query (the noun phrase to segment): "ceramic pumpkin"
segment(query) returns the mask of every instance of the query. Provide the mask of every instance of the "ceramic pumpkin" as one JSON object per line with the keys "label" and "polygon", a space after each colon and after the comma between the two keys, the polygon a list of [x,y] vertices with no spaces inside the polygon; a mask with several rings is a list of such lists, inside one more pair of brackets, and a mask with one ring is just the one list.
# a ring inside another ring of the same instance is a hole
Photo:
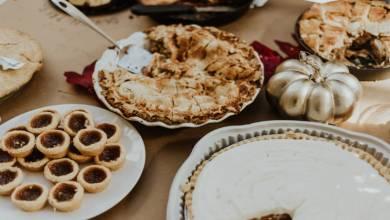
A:
{"label": "ceramic pumpkin", "polygon": [[300,60],[293,59],[285,61],[277,67],[276,72],[270,79],[266,88],[267,97],[270,103],[279,110],[280,113],[291,118],[336,124],[344,121],[350,117],[352,113],[357,101],[361,95],[362,91],[361,85],[357,78],[350,74],[348,69],[344,64],[330,62],[324,63],[319,57],[302,52]]}

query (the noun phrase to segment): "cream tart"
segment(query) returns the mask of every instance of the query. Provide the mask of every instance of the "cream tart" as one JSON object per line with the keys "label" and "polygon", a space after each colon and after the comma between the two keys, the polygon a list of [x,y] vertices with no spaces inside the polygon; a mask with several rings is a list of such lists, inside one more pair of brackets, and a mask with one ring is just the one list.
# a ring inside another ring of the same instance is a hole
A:
{"label": "cream tart", "polygon": [[82,185],[87,192],[94,193],[100,192],[107,188],[111,180],[111,173],[109,169],[103,166],[99,165],[89,165],[91,166],[84,167],[80,172],[77,177],[77,181]]}
{"label": "cream tart", "polygon": [[89,156],[82,155],[78,149],[74,147],[73,143],[71,143],[67,156],[71,159],[77,162],[78,163],[84,163],[89,162],[92,158],[93,157]]}
{"label": "cream tart", "polygon": [[24,175],[23,174],[21,169],[16,167],[7,167],[5,168],[0,168],[0,195],[9,195],[13,190],[15,188],[22,183]]}
{"label": "cream tart", "polygon": [[4,151],[5,150],[11,155],[15,157],[24,157],[30,154],[32,151],[35,145],[35,137],[33,134],[26,131],[18,130],[14,131],[11,131],[6,133],[3,137],[1,141],[2,146]]}
{"label": "cream tart", "polygon": [[40,171],[41,171],[46,164],[47,163],[49,162],[49,159],[41,152],[36,148],[34,148],[32,152],[30,154],[23,158],[17,158],[18,163],[24,168],[30,171],[35,171],[33,172]]}
{"label": "cream tart", "polygon": [[38,150],[42,152],[46,157],[55,159],[59,158],[63,158],[67,153],[70,143],[70,136],[65,132],[61,130],[49,130],[40,134],[37,138],[36,145]]}
{"label": "cream tart", "polygon": [[73,181],[67,181],[63,182],[60,182],[54,185],[51,189],[49,193],[48,201],[51,206],[56,210],[66,212],[72,211],[77,209],[81,206],[82,200],[84,196],[84,190],[82,186],[78,183]]}
{"label": "cream tart", "polygon": [[39,134],[45,131],[49,130],[56,129],[60,122],[61,118],[60,114],[56,111],[47,109],[49,110],[44,110],[32,116],[28,123],[27,122],[26,129],[30,132],[35,134]]}
{"label": "cream tart", "polygon": [[105,145],[104,150],[98,155],[94,157],[96,164],[102,165],[112,170],[117,170],[122,167],[125,161],[126,151],[123,145],[118,143],[116,144],[109,144]]}
{"label": "cream tart", "polygon": [[81,154],[88,156],[94,156],[98,155],[102,152],[107,141],[107,137],[106,133],[99,129],[93,128],[90,128],[86,129],[80,130],[74,138],[73,141],[74,146],[81,152]]}
{"label": "cream tart", "polygon": [[331,2],[324,4],[315,4],[304,12],[299,22],[299,35],[303,42],[315,52],[322,57],[328,60],[341,62],[349,66],[360,68],[364,67],[373,68],[390,68],[390,4],[385,1],[374,0],[370,1],[364,0],[340,0]]}
{"label": "cream tart", "polygon": [[101,123],[103,124],[99,124],[95,127],[105,132],[107,136],[107,143],[116,143],[120,141],[122,131],[120,127],[116,124],[112,123]]}
{"label": "cream tart", "polygon": [[79,109],[81,110],[74,110],[70,112],[65,115],[62,121],[62,126],[67,133],[71,136],[75,136],[80,130],[88,128],[94,127],[95,124],[92,117],[90,113],[85,110]]}
{"label": "cream tart", "polygon": [[60,182],[72,180],[76,177],[79,171],[79,165],[74,161],[70,159],[66,158],[61,158],[63,159],[58,159],[48,162],[44,168],[44,174],[45,178],[52,182]]}
{"label": "cream tart", "polygon": [[11,200],[14,205],[21,209],[25,211],[31,212],[40,210],[44,207],[48,198],[48,191],[47,187],[41,184],[35,183],[27,183],[19,186],[14,190],[11,196]]}
{"label": "cream tart", "polygon": [[[103,68],[94,75],[94,84],[97,95],[107,107],[128,119],[141,119],[148,122],[161,122],[167,125],[177,125],[187,123],[199,125],[206,123],[211,120],[219,120],[228,115],[238,114],[248,103],[252,102],[259,92],[263,81],[263,69],[261,61],[252,47],[233,34],[211,27],[202,27],[194,25],[159,25],[136,35],[137,39],[142,38],[142,42],[138,45],[153,54],[152,60],[143,70],[141,74],[135,74],[123,68],[118,68],[114,70],[108,70]],[[107,58],[103,55],[101,63]]]}
{"label": "cream tart", "polygon": [[2,168],[9,167],[13,166],[16,162],[16,158],[11,155],[6,151],[5,151],[0,148],[0,169]]}
{"label": "cream tart", "polygon": [[330,139],[292,132],[282,134],[266,135],[248,139],[221,149],[215,149],[198,164],[190,176],[187,183],[182,186],[184,194],[184,206],[189,220],[259,219],[264,220],[284,219],[288,220],[295,219],[309,220],[350,219],[358,220],[375,219],[390,219],[390,170],[387,159],[370,147],[352,145],[338,141],[338,137]]}

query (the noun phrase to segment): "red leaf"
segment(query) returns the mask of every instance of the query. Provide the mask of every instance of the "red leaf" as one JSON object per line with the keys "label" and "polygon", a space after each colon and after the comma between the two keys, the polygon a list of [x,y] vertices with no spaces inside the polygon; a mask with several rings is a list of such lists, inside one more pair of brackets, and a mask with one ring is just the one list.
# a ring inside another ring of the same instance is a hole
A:
{"label": "red leaf", "polygon": [[257,41],[254,41],[251,45],[259,55],[261,60],[262,61],[264,65],[265,77],[265,82],[266,82],[271,78],[274,73],[277,66],[283,61],[283,57],[280,56],[280,54],[266,46]]}
{"label": "red leaf", "polygon": [[277,44],[281,51],[287,55],[287,58],[285,59],[298,59],[301,49],[299,46],[295,46],[287,42],[279,41],[280,40],[275,40],[276,45]]}
{"label": "red leaf", "polygon": [[76,73],[78,72],[68,71],[64,73],[64,74],[68,83],[74,85],[87,89],[89,93],[94,93],[92,78],[92,75],[94,71],[96,61],[94,61],[94,62],[85,67],[82,73],[83,74]]}

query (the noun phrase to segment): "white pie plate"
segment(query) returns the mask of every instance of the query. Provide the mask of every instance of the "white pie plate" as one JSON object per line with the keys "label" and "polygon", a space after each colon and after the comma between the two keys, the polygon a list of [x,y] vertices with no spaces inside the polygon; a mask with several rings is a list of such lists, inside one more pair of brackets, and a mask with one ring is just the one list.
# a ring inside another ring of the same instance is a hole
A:
{"label": "white pie plate", "polygon": [[[47,204],[45,208],[39,211],[30,213],[22,211],[13,205],[9,197],[4,197],[0,196],[0,219],[7,219],[11,220],[22,219],[54,219],[58,220],[65,219],[88,219],[96,216],[108,210],[121,201],[134,187],[138,181],[144,168],[145,160],[145,147],[142,138],[135,128],[128,122],[115,114],[106,110],[93,106],[74,104],[49,106],[28,112],[14,118],[0,125],[0,136],[12,128],[25,124],[32,115],[40,110],[49,108],[57,110],[62,114],[75,109],[84,109],[90,112],[93,116],[96,123],[105,122],[117,123],[122,129],[122,135],[121,142],[125,147],[127,151],[126,161],[123,167],[119,170],[113,172],[111,182],[105,191],[95,194],[85,193],[80,209],[70,212],[56,212]],[[32,182],[38,182],[47,185],[49,188],[52,184],[45,179],[42,172],[33,173],[22,170],[25,175],[23,183]]]}
{"label": "white pie plate", "polygon": [[[94,72],[92,77],[94,89],[100,101],[110,110],[120,115],[124,118],[130,121],[135,121],[147,126],[157,126],[164,127],[170,129],[174,129],[187,127],[192,128],[199,127],[203,126],[207,124],[218,123],[238,113],[229,112],[219,119],[211,119],[201,124],[189,123],[184,123],[172,125],[159,121],[148,121],[136,116],[127,117],[118,109],[110,105],[107,101],[105,97],[101,94],[103,90],[100,86],[98,78],[98,72],[102,70],[114,71],[114,70],[119,68],[118,65],[121,53],[116,47],[112,49],[107,49],[96,63]],[[141,32],[135,32],[127,38],[121,40],[116,43],[123,47],[138,44],[143,44],[139,39],[131,38],[136,34]],[[242,112],[246,107],[254,102],[260,92],[261,88],[257,88],[255,93],[252,98],[252,99],[247,102],[243,103],[240,112]],[[264,74],[264,68],[259,56],[255,53],[261,65],[261,70]],[[261,84],[263,84],[263,78],[262,80]]]}
{"label": "white pie plate", "polygon": [[317,136],[334,140],[334,139],[349,143],[359,147],[367,147],[373,151],[382,153],[384,158],[390,158],[390,145],[380,139],[364,134],[350,131],[336,127],[318,123],[297,121],[272,121],[260,122],[247,125],[226,127],[215,130],[209,133],[199,140],[194,147],[190,155],[177,172],[170,189],[167,211],[167,220],[184,220],[185,210],[183,210],[183,196],[182,187],[187,181],[198,164],[207,156],[216,150],[229,146],[240,141],[258,136],[281,133],[290,130],[307,134]]}

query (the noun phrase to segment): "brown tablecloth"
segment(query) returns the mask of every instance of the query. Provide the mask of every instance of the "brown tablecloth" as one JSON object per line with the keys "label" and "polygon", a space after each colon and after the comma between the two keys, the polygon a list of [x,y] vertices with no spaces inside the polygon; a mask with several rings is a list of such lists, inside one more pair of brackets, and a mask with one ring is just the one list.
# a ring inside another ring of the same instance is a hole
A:
{"label": "brown tablecloth", "polygon": [[[64,71],[71,70],[81,71],[84,66],[98,58],[105,49],[110,44],[85,26],[53,8],[47,0],[8,0],[4,5],[0,5],[0,27],[12,27],[28,33],[41,43],[45,56],[44,68],[19,94],[0,105],[0,115],[4,121],[24,112],[43,106],[67,103],[79,103],[95,105],[99,105],[97,101],[86,93],[65,83],[63,75]],[[147,159],[145,169],[140,181],[131,193],[121,202],[113,208],[100,216],[96,219],[165,219],[165,214],[170,184],[177,170],[189,154],[194,144],[204,135],[210,131],[224,126],[245,124],[267,120],[281,119],[272,110],[267,103],[262,93],[255,102],[239,115],[218,124],[209,125],[199,128],[170,130],[162,128],[145,127],[137,123],[133,123],[139,131],[144,139],[146,147]],[[233,32],[249,42],[258,40],[276,49],[273,40],[277,39],[293,42],[291,35],[294,29],[294,24],[298,16],[309,4],[301,0],[288,1],[284,0],[271,0],[265,7],[252,10],[239,20],[221,28]],[[133,16],[127,10],[113,15],[93,17],[94,21],[114,38],[119,39],[126,37],[133,32],[156,24],[146,17],[139,17]],[[363,74],[358,77],[363,80],[376,80],[389,78],[390,72],[383,72],[378,74]],[[370,96],[375,96],[378,103],[389,103],[390,99],[384,96],[378,100],[377,94],[365,94],[365,99],[370,100]],[[384,81],[383,89],[379,93],[389,93],[390,81]],[[344,127],[353,129],[357,127],[352,122]]]}

